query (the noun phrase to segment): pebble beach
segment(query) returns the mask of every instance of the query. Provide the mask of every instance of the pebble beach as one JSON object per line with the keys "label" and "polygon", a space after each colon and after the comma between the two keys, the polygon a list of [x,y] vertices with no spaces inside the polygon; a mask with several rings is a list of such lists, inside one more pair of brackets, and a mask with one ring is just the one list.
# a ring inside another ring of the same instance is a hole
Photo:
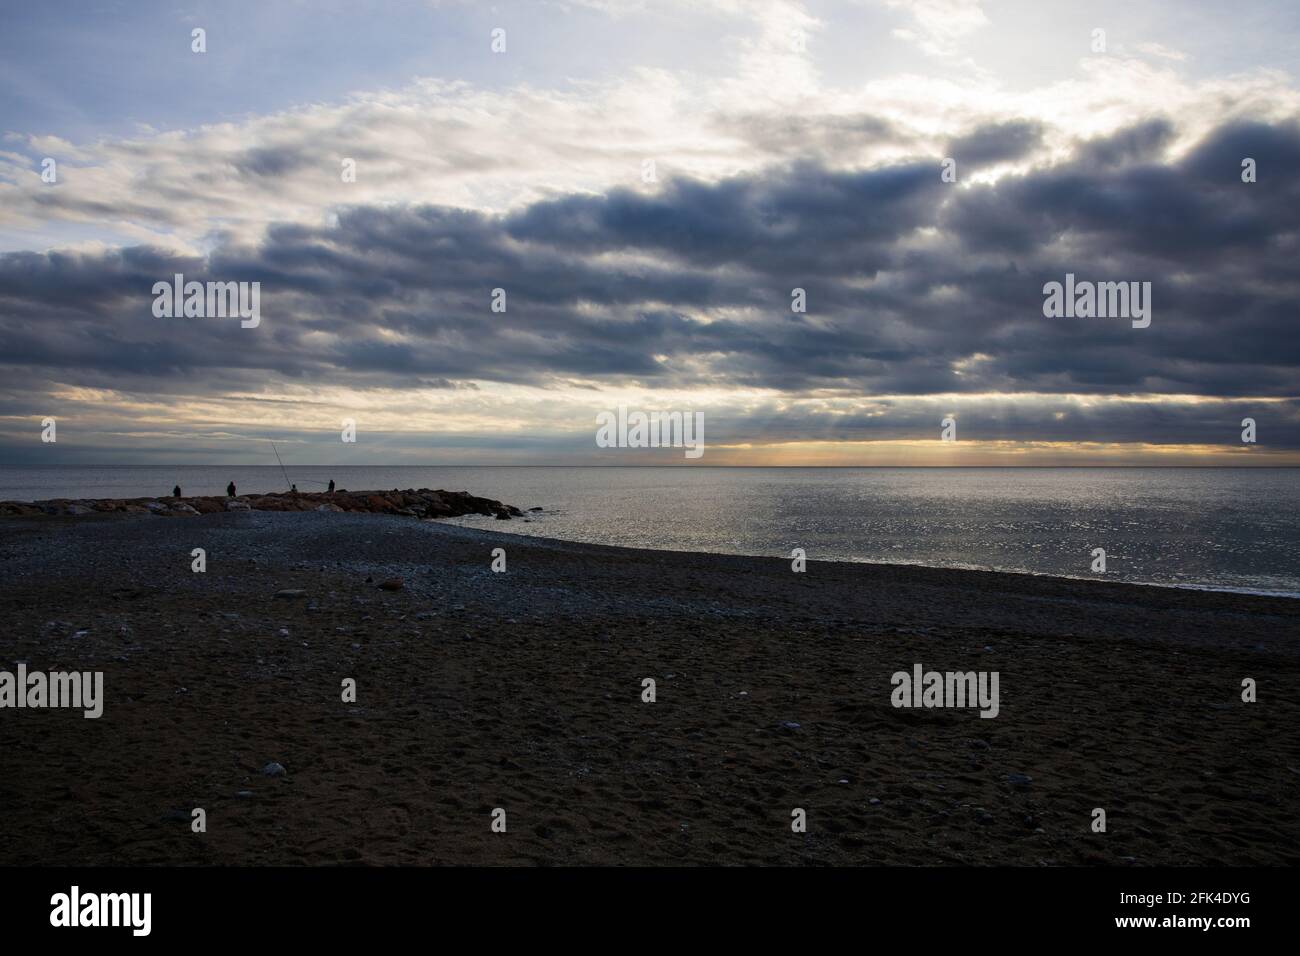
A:
{"label": "pebble beach", "polygon": [[[696,865],[749,864],[1110,866],[1300,864],[1300,697],[1300,602],[1279,598],[1022,575],[811,560],[796,574],[787,555],[764,558],[623,549],[512,535],[507,520],[469,529],[407,515],[239,510],[179,518],[127,513],[8,517],[0,520],[0,667],[103,672],[103,715],[91,721],[70,710],[0,710],[0,862],[11,864],[267,865]],[[1001,700],[994,720],[971,709],[893,707],[891,675],[921,665],[941,671],[998,671]],[[1242,701],[1242,679],[1257,681],[1258,701]],[[206,833],[192,832],[193,808],[205,809]],[[1106,832],[1093,831],[1094,809],[1106,810]],[[206,570],[192,570],[193,549],[204,549]],[[794,810],[804,810],[806,830],[792,832]],[[505,833],[491,829],[495,809],[504,810]]]}

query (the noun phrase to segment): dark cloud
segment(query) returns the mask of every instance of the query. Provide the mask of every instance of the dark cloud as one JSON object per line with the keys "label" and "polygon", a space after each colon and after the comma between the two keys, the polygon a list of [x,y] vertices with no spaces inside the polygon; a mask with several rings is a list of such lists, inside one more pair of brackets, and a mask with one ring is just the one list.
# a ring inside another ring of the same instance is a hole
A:
{"label": "dark cloud", "polygon": [[1075,165],[1085,168],[1112,168],[1138,163],[1155,163],[1160,161],[1166,148],[1174,138],[1176,130],[1167,119],[1155,118],[1124,129],[1111,136],[1094,139],[1080,144]]}
{"label": "dark cloud", "polygon": [[[1288,172],[1300,159],[1297,124],[1236,124],[1215,131],[1179,161],[1166,158],[1173,129],[1154,121],[1080,147],[1073,160],[985,185],[944,185],[935,158],[851,172],[798,162],[711,184],[672,177],[657,192],[625,190],[552,199],[500,217],[441,207],[344,209],[333,226],[280,225],[252,248],[224,241],[206,259],[178,258],[144,246],[99,253],[29,252],[0,255],[0,363],[10,380],[39,389],[51,382],[203,395],[290,381],[363,387],[413,385],[446,388],[477,380],[545,385],[577,378],[655,386],[743,386],[860,396],[1006,392],[1295,397],[1300,338],[1294,335],[1300,187]],[[188,279],[262,282],[262,327],[241,330],[237,319],[158,319],[151,316],[152,286],[179,271]],[[1071,272],[1081,279],[1152,282],[1152,327],[1138,331],[1123,319],[1051,319],[1042,317],[1042,285]],[[1066,432],[1106,441],[1133,434],[1116,404],[1103,404],[1106,418],[1040,418],[1021,403],[1002,437],[1051,439]],[[1029,123],[979,129],[952,146],[968,162],[992,162],[1034,149],[1042,132]],[[1171,433],[1206,440],[1223,422],[1183,417]],[[1240,182],[1241,157],[1259,162],[1259,183]],[[790,312],[794,287],[807,290],[808,314]],[[506,289],[507,312],[491,311],[492,289]],[[262,160],[248,153],[241,162],[255,175]]]}
{"label": "dark cloud", "polygon": [[1033,152],[1041,143],[1044,133],[1043,125],[1033,121],[1017,120],[998,124],[984,125],[966,135],[953,140],[947,147],[946,155],[957,160],[959,168],[979,167],[1019,159]]}

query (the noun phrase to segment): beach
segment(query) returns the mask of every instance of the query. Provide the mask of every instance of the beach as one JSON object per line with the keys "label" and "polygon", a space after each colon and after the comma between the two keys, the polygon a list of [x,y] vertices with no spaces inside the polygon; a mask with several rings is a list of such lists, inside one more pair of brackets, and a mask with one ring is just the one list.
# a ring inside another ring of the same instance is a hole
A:
{"label": "beach", "polygon": [[[178,518],[116,513],[0,519],[2,669],[103,672],[102,715],[92,720],[71,709],[0,709],[0,863],[190,865],[719,865],[1294,865],[1300,862],[1300,641],[1300,601],[1282,598],[988,572],[811,560],[796,574],[787,554],[764,558],[615,548],[512,535],[508,521],[474,529],[396,515],[243,511]],[[1000,697],[996,718],[972,708],[895,708],[891,674],[924,670],[998,673]],[[1257,702],[1242,701],[1244,678],[1257,682]],[[205,810],[206,832],[192,831],[193,809]],[[204,549],[207,570],[192,571],[193,549]],[[805,811],[806,832],[791,830],[794,810]],[[505,572],[493,572],[494,549],[504,549]],[[1094,832],[1095,809],[1105,810],[1106,832]],[[492,830],[495,809],[504,810],[505,833]],[[345,680],[355,680],[355,702],[343,701]]]}

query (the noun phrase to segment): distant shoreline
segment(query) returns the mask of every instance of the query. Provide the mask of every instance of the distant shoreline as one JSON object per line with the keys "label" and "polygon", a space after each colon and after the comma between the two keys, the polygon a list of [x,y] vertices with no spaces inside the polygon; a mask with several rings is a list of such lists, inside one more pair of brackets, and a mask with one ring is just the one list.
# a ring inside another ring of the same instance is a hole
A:
{"label": "distant shoreline", "polygon": [[[1258,463],[1254,464],[1061,464],[913,465],[863,465],[857,464],[825,465],[723,464],[684,460],[666,464],[518,463],[493,463],[473,464],[440,462],[424,464],[379,464],[299,463],[287,464],[287,468],[335,469],[352,468],[400,469],[510,469],[548,468],[615,469],[675,469],[680,468],[726,470],[746,469],[763,470],[1048,470],[1075,469],[1118,470],[1144,469],[1153,470],[1207,470],[1300,469],[1300,462],[1293,464]],[[281,466],[264,462],[204,464],[146,463],[142,464],[46,463],[21,462],[0,464],[0,468],[47,469],[111,469],[134,470],[154,469],[172,471],[182,468],[264,468],[278,473]]]}

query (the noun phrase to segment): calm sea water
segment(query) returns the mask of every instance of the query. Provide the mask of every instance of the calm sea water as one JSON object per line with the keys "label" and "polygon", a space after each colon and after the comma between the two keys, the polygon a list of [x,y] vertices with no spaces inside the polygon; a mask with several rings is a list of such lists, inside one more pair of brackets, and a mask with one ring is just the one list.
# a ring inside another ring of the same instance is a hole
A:
{"label": "calm sea water", "polygon": [[[508,525],[474,517],[456,523],[587,542],[649,548],[782,556],[801,546],[810,559],[877,561],[1090,577],[1091,549],[1105,548],[1109,580],[1300,594],[1300,469],[896,469],[432,467],[292,467],[289,476],[303,491],[322,490],[329,478],[348,489],[437,488],[465,491],[544,511]],[[80,468],[0,467],[0,499],[164,495],[179,481],[186,494],[220,494],[232,478],[243,492],[284,490],[280,468],[268,467]]]}

